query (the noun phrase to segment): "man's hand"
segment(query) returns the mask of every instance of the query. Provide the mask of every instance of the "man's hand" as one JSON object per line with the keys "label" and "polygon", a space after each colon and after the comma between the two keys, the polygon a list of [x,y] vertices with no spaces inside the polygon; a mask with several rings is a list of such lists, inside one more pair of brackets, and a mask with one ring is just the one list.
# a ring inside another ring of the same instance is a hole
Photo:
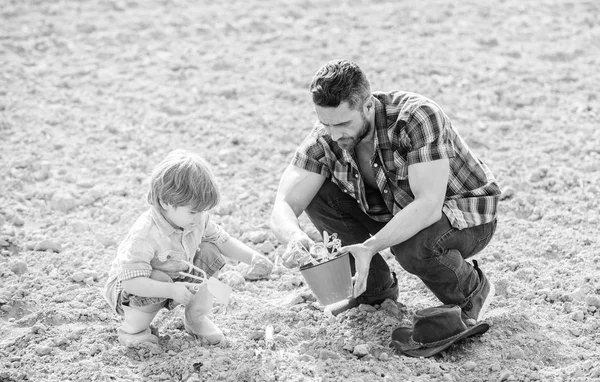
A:
{"label": "man's hand", "polygon": [[343,247],[339,249],[339,253],[347,252],[351,253],[355,261],[355,268],[356,272],[355,274],[354,291],[353,295],[355,298],[361,295],[367,289],[367,279],[369,272],[371,260],[376,253],[370,248],[362,244],[356,244]]}
{"label": "man's hand", "polygon": [[306,262],[306,260],[312,259],[309,252],[314,244],[314,241],[310,239],[307,234],[301,231],[292,235],[288,243],[285,251],[282,255],[282,264],[287,268],[295,268],[300,266]]}

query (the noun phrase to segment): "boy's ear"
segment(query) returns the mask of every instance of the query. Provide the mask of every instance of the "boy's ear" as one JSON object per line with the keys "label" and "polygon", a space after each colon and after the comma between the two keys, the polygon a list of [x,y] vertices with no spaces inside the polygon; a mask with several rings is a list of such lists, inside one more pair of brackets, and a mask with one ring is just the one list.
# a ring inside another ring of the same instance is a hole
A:
{"label": "boy's ear", "polygon": [[164,200],[159,199],[159,205],[160,205],[162,209],[167,210],[168,204],[163,201]]}

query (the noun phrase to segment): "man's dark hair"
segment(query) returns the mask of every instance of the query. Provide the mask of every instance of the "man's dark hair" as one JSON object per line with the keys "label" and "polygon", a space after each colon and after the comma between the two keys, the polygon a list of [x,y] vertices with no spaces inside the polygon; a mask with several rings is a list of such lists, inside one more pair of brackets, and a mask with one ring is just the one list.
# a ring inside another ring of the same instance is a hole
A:
{"label": "man's dark hair", "polygon": [[313,101],[316,105],[324,107],[338,107],[342,102],[347,101],[351,109],[356,109],[361,108],[365,100],[370,94],[370,85],[368,80],[360,68],[356,63],[346,60],[335,60],[327,63],[319,69],[313,78],[310,87]]}

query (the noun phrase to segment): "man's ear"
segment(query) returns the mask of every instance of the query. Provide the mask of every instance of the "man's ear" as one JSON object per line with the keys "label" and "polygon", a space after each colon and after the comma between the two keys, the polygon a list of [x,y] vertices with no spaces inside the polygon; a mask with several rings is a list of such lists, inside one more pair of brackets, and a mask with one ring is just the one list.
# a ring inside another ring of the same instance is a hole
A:
{"label": "man's ear", "polygon": [[374,110],[373,107],[374,105],[372,100],[368,100],[370,101],[365,102],[366,113],[364,114],[372,112]]}

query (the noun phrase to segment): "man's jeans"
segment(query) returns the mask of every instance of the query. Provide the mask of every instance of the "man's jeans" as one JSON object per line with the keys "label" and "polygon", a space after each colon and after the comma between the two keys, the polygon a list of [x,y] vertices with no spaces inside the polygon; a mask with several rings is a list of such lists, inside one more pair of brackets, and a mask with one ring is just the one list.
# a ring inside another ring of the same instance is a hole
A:
{"label": "man's jeans", "polygon": [[[419,277],[443,304],[456,304],[462,307],[467,304],[471,295],[479,284],[479,276],[472,266],[464,260],[479,252],[489,243],[496,229],[496,220],[485,224],[460,230],[452,227],[444,214],[439,221],[419,232],[408,240],[390,248],[396,259],[406,271]],[[336,233],[344,246],[363,242],[383,228],[386,223],[378,222],[370,218],[359,207],[356,200],[342,191],[334,184],[327,180],[305,211],[312,222],[320,232]],[[372,259],[367,282],[367,288],[362,297],[375,297],[392,286],[393,281],[388,265],[378,252]],[[354,261],[351,256],[352,275],[355,273]]]}

